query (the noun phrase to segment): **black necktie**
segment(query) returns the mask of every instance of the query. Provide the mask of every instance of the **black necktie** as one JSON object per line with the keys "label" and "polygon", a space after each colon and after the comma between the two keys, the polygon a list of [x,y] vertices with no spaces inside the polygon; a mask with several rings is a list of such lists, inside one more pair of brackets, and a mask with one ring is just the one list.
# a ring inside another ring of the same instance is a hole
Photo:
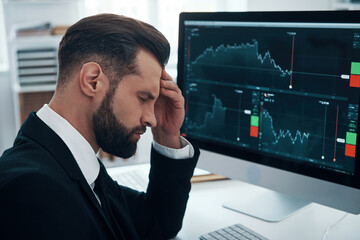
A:
{"label": "black necktie", "polygon": [[107,214],[106,207],[106,200],[104,197],[104,191],[103,193],[104,185],[104,181],[103,179],[104,171],[101,166],[100,169],[98,176],[95,181],[94,191],[99,199],[101,204],[101,206],[104,212],[106,217],[109,219],[109,215]]}
{"label": "black necktie", "polygon": [[97,197],[100,202],[99,202],[101,206],[101,196],[100,198],[101,192],[100,183],[99,176],[98,176],[95,181],[94,184],[94,189],[93,189],[96,194]]}

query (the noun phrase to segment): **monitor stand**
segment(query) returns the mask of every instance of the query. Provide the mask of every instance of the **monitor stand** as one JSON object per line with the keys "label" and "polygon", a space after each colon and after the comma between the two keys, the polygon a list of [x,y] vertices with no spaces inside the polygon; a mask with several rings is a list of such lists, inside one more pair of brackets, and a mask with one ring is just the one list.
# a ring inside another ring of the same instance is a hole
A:
{"label": "monitor stand", "polygon": [[257,218],[263,220],[270,222],[277,222],[282,220],[306,206],[310,203],[306,201],[299,199],[267,189],[256,186],[252,186],[248,187],[244,187],[241,191],[243,195],[233,199],[223,204],[223,207]]}

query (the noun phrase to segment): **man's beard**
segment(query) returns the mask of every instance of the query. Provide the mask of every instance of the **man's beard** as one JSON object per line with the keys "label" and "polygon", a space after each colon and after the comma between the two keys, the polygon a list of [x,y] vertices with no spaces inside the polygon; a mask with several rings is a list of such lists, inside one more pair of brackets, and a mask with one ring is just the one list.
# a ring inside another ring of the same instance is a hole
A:
{"label": "man's beard", "polygon": [[130,129],[125,126],[121,121],[117,119],[115,115],[111,106],[112,98],[112,94],[108,93],[105,97],[100,106],[93,116],[93,126],[96,139],[98,145],[106,152],[113,155],[123,158],[128,158],[134,155],[136,151],[137,147],[137,140],[134,139],[133,136],[135,132],[146,132],[146,126],[138,126],[134,128]]}

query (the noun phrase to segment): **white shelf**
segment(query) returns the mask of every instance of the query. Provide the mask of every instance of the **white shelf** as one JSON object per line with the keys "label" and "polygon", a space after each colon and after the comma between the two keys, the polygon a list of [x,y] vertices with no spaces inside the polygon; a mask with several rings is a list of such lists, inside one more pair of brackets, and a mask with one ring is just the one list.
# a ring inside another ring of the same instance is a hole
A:
{"label": "white shelf", "polygon": [[45,36],[28,36],[16,37],[12,37],[11,36],[10,41],[12,44],[21,45],[29,45],[29,44],[33,45],[37,45],[41,46],[41,43],[45,42],[46,43],[54,43],[58,44],[61,41],[62,37],[61,35],[47,35]]}
{"label": "white shelf", "polygon": [[47,97],[51,97],[52,93],[56,88],[56,82],[57,74],[28,74],[25,72],[32,68],[31,71],[36,71],[41,67],[57,66],[57,61],[55,56],[53,60],[39,58],[38,60],[34,57],[35,60],[23,60],[19,59],[19,52],[35,52],[50,49],[54,49],[54,55],[57,55],[57,49],[63,36],[61,35],[44,35],[26,36],[16,36],[16,29],[30,28],[42,23],[49,23],[53,26],[69,26],[76,22],[83,16],[84,0],[3,0],[1,5],[4,5],[4,15],[5,19],[8,24],[6,29],[7,37],[4,39],[8,47],[9,75],[11,83],[8,90],[12,91],[14,113],[14,117],[16,129],[14,129],[16,133],[21,124],[23,117],[33,104],[37,108],[38,103],[42,101],[48,101]]}
{"label": "white shelf", "polygon": [[26,86],[14,85],[14,92],[17,93],[23,93],[36,92],[40,92],[55,91],[56,87],[56,84],[46,84],[42,85],[38,84],[40,85],[32,85]]}

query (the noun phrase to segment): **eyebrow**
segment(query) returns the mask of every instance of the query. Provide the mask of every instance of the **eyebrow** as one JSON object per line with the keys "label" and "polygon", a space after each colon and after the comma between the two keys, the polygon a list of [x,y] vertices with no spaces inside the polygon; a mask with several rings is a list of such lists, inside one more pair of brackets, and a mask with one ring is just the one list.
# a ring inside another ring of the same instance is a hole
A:
{"label": "eyebrow", "polygon": [[151,92],[147,91],[138,91],[137,93],[140,95],[145,96],[149,99],[154,100],[155,98],[155,97]]}

